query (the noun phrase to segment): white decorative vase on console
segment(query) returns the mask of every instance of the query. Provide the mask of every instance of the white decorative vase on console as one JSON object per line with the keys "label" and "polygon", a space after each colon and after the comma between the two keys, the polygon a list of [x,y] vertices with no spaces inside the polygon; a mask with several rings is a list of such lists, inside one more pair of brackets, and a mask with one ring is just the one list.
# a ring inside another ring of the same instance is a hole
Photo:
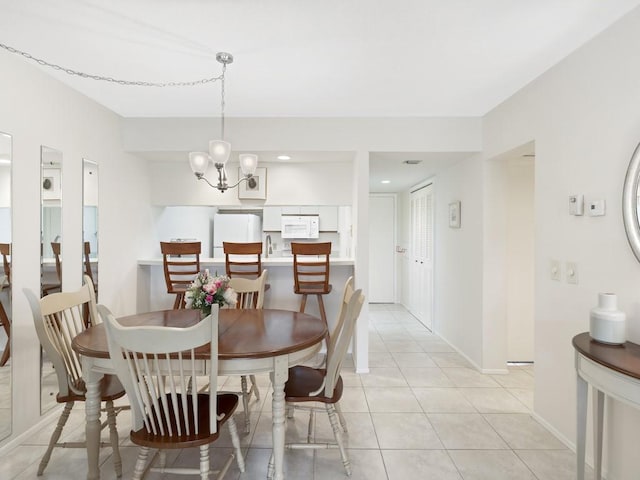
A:
{"label": "white decorative vase on console", "polygon": [[617,296],[612,293],[598,293],[598,306],[590,310],[590,335],[593,340],[608,344],[617,345],[625,343],[626,339],[626,314],[617,308]]}

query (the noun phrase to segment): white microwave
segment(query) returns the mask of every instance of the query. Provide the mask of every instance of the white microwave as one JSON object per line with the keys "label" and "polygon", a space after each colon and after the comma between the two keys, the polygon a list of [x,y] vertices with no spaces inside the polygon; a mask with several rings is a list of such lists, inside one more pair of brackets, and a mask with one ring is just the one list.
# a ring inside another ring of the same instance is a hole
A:
{"label": "white microwave", "polygon": [[319,238],[319,215],[292,215],[286,214],[281,216],[281,237],[284,239],[315,239]]}

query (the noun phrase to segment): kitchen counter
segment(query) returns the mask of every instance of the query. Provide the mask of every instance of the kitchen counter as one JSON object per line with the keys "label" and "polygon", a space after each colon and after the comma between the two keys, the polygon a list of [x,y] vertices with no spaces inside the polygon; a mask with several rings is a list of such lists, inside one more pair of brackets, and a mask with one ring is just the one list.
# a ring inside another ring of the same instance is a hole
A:
{"label": "kitchen counter", "polygon": [[[291,256],[263,258],[262,261],[263,268],[287,266],[293,266],[293,257]],[[225,258],[207,258],[201,257],[200,260],[201,266],[205,268],[208,266],[225,266]],[[335,266],[354,266],[354,259],[350,258],[336,257],[330,257],[330,265]],[[163,262],[162,258],[155,258],[151,259],[142,259],[138,260],[138,266],[151,266],[158,265],[162,266]]]}
{"label": "kitchen counter", "polygon": [[[168,295],[164,278],[162,258],[138,259],[137,280],[137,313],[173,308],[174,295]],[[293,292],[293,256],[262,258],[262,267],[268,271],[267,283],[271,285],[265,296],[264,308],[273,308],[298,311],[302,297]],[[343,286],[348,278],[354,274],[354,259],[341,257],[330,257],[330,282],[333,286],[332,292],[324,297],[325,307],[330,328],[333,324],[341,303]],[[201,270],[209,269],[212,274],[225,274],[225,260],[221,258],[200,258]],[[319,316],[319,311],[315,296],[309,296],[307,303],[306,313]]]}

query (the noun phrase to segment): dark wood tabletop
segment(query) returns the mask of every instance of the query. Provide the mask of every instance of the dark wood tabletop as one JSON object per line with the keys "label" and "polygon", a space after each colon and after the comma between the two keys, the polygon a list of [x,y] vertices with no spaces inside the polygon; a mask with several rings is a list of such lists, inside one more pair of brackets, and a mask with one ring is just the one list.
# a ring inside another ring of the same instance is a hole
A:
{"label": "dark wood tabletop", "polygon": [[572,343],[575,349],[580,353],[591,360],[613,370],[640,380],[640,345],[630,342],[626,342],[621,345],[611,345],[595,341],[590,336],[588,332],[574,336]]}
{"label": "dark wood tabletop", "polygon": [[[285,310],[265,309],[221,309],[219,313],[219,333],[218,356],[219,360],[242,358],[265,358],[299,351],[317,344],[324,338],[327,332],[327,327],[321,319],[307,314]],[[152,312],[117,318],[123,326],[151,326],[188,327],[200,321],[200,315],[198,310],[183,309]],[[105,328],[103,323],[89,328],[74,338],[72,344],[75,351],[84,356],[108,359],[109,355]],[[209,357],[209,348],[200,349],[201,358]]]}

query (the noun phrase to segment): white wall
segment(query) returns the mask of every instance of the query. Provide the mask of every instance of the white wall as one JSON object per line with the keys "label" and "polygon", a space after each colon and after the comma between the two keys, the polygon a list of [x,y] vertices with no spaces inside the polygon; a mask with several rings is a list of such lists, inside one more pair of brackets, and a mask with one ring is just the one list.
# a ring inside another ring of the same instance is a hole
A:
{"label": "white wall", "polygon": [[[483,222],[482,181],[482,162],[477,154],[438,174],[435,184],[435,233],[434,330],[463,354],[478,368],[482,367],[482,293],[482,226]],[[449,202],[461,201],[461,229],[449,228]]]}
{"label": "white wall", "polygon": [[[519,145],[535,140],[536,151],[535,202],[535,355],[536,366],[535,412],[542,420],[572,443],[575,438],[575,390],[574,351],[570,343],[573,336],[589,329],[588,311],[596,302],[598,292],[607,291],[618,293],[620,308],[628,313],[628,339],[640,343],[640,266],[631,252],[625,236],[620,208],[624,175],[631,155],[640,138],[640,117],[635,106],[640,102],[640,66],[636,49],[640,38],[640,10],[636,9],[616,24],[487,115],[484,124],[484,157],[492,158]],[[640,413],[612,400],[606,414],[605,464],[609,479],[636,479],[640,468],[637,452],[637,433],[640,429]],[[584,194],[586,199],[603,198],[607,203],[607,215],[603,217],[571,217],[567,211],[568,196],[572,194]],[[579,285],[566,284],[564,272],[562,282],[553,282],[548,275],[550,259],[578,262]]]}
{"label": "white wall", "polygon": [[[325,163],[260,163],[259,166],[267,168],[267,181],[266,200],[239,200],[237,189],[230,189],[223,193],[196,179],[190,169],[186,156],[183,162],[153,162],[150,171],[150,178],[152,186],[151,200],[154,205],[179,205],[252,206],[275,205],[351,205],[353,200],[352,195],[353,169],[352,163],[347,162]],[[228,169],[229,184],[233,184],[238,180],[237,166],[231,165]],[[218,180],[213,166],[206,175],[211,182]]]}
{"label": "white wall", "polygon": [[0,130],[13,136],[13,201],[14,209],[12,263],[13,302],[12,355],[13,382],[13,437],[24,431],[38,419],[40,410],[38,390],[40,370],[39,343],[36,336],[30,310],[22,291],[23,287],[39,292],[40,273],[40,145],[46,145],[61,151],[63,155],[63,228],[65,243],[63,254],[65,288],[71,289],[80,286],[82,267],[82,157],[98,162],[100,171],[100,299],[118,314],[135,312],[136,260],[145,246],[150,228],[149,187],[144,163],[122,151],[120,139],[120,118],[16,57],[6,53],[0,53],[0,112]]}
{"label": "white wall", "polygon": [[534,158],[521,157],[506,160],[507,176],[507,252],[507,288],[506,303],[507,325],[507,360],[512,361],[533,361],[534,357],[534,177],[535,169]]}

